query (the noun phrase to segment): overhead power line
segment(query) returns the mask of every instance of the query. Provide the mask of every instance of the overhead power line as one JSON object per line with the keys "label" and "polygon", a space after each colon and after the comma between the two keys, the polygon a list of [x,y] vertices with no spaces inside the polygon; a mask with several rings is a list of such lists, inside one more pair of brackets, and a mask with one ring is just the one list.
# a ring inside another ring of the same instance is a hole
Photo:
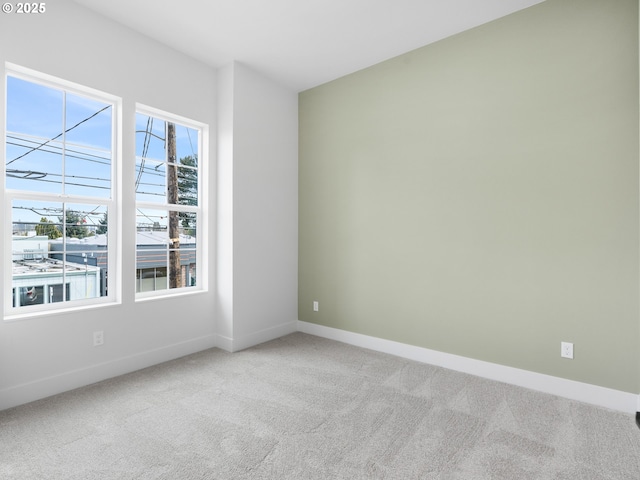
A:
{"label": "overhead power line", "polygon": [[84,161],[97,163],[108,166],[111,165],[111,159],[110,152],[105,152],[110,156],[105,156],[86,152],[56,145],[49,145],[45,148],[40,146],[39,142],[18,135],[7,134],[7,145],[11,145],[16,147],[28,149],[29,148],[33,148],[31,144],[38,144],[40,151],[46,153],[62,156],[64,150],[64,156],[68,158],[76,158]]}
{"label": "overhead power line", "polygon": [[7,162],[6,165],[10,165],[10,164],[43,147],[49,143],[59,138],[70,131],[76,128],[80,125],[93,118],[101,113],[107,109],[111,107],[111,105],[108,105],[82,120],[73,126],[62,132],[58,135],[32,148],[28,151],[21,155]]}

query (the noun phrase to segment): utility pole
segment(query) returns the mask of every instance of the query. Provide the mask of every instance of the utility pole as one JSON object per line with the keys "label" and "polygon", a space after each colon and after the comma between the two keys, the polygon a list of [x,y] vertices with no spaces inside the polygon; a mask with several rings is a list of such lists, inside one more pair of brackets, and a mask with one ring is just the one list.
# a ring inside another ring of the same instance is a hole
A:
{"label": "utility pole", "polygon": [[[169,210],[169,237],[170,241],[169,260],[169,288],[179,288],[183,286],[182,281],[180,256],[179,217],[177,211]],[[177,169],[175,123],[167,122],[167,153],[168,157],[167,174],[167,199],[170,206],[178,204],[178,192]]]}

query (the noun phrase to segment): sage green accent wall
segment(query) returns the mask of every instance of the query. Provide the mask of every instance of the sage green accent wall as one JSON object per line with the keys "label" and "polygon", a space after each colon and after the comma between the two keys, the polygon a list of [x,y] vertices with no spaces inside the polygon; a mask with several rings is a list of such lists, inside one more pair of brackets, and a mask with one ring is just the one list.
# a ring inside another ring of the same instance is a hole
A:
{"label": "sage green accent wall", "polygon": [[[551,0],[299,94],[299,320],[638,394],[640,386],[638,96],[638,2],[634,0]],[[575,343],[575,360],[560,358],[560,341]],[[313,312],[313,301],[319,301],[319,312]]]}

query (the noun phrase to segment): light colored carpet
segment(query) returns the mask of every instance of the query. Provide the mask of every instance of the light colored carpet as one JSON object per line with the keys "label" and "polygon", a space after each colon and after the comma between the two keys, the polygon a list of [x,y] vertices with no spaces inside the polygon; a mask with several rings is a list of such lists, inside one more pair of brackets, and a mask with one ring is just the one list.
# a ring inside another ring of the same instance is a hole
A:
{"label": "light colored carpet", "polygon": [[0,476],[3,480],[182,479],[477,479],[640,480],[640,432],[631,416],[307,335],[298,333],[234,354],[213,349],[16,408],[0,412]]}

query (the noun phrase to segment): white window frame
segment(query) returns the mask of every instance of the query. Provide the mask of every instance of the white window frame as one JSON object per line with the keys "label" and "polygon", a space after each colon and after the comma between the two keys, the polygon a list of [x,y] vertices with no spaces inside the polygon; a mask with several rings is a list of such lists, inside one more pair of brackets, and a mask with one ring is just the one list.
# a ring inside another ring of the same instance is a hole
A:
{"label": "white window frame", "polygon": [[[13,307],[13,268],[4,268],[3,287],[4,308],[3,319],[7,321],[36,316],[110,305],[121,303],[122,272],[120,267],[122,263],[121,246],[121,181],[122,139],[121,130],[122,102],[121,98],[101,91],[7,62],[5,66],[3,78],[4,86],[5,111],[1,122],[0,149],[3,158],[0,174],[2,181],[2,200],[4,221],[3,250],[2,264],[12,266],[12,207],[14,199],[71,204],[105,204],[108,210],[107,241],[108,288],[105,296],[22,307]],[[108,198],[78,195],[20,191],[6,189],[6,136],[7,132],[6,115],[8,77],[14,77],[60,91],[91,98],[112,105],[111,172],[110,194]]]}
{"label": "white window frame", "polygon": [[[209,250],[206,240],[209,236],[208,213],[209,184],[208,179],[209,157],[208,144],[209,134],[208,125],[197,121],[142,104],[136,103],[135,114],[147,115],[165,122],[169,122],[197,130],[201,133],[198,137],[198,179],[197,183],[198,197],[198,203],[197,207],[156,202],[136,201],[136,213],[138,209],[149,210],[170,210],[182,212],[192,212],[196,214],[196,258],[197,282],[195,286],[188,286],[143,292],[135,292],[135,301],[144,301],[196,293],[207,292],[208,288],[209,267],[208,262]],[[137,225],[134,225],[134,238],[136,266],[137,273]],[[167,265],[167,277],[169,274],[169,265]],[[137,277],[135,283],[137,289]]]}

